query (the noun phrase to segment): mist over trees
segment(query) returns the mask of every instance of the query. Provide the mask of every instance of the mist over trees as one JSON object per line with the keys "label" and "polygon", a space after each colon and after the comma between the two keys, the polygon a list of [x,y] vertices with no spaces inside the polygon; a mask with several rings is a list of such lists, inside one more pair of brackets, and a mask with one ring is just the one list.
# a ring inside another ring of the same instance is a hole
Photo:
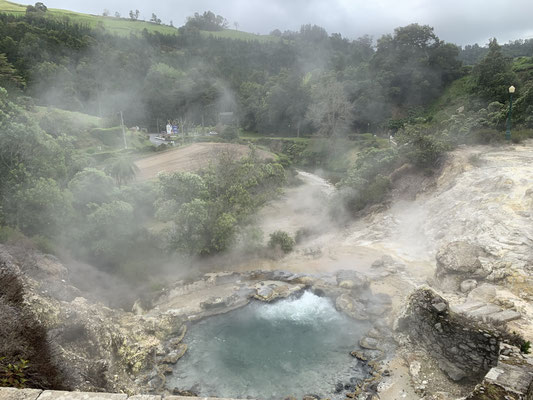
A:
{"label": "mist over trees", "polygon": [[[325,128],[324,121],[308,110],[320,108],[323,103],[323,81],[328,79],[342,84],[346,102],[343,120],[351,129],[367,131],[369,125],[383,124],[398,106],[418,105],[435,98],[450,81],[460,73],[460,64],[456,59],[458,50],[455,46],[441,42],[429,27],[414,25],[397,29],[394,35],[387,35],[380,39],[375,48],[370,38],[366,37],[351,41],[338,34],[329,35],[322,27],[304,25],[299,32],[284,32],[281,39],[263,43],[206,37],[197,30],[223,29],[227,24],[222,17],[206,12],[191,17],[175,36],[144,32],[137,38],[121,38],[96,32],[80,26],[56,22],[46,18],[0,16],[3,38],[0,44],[0,53],[5,54],[4,69],[12,66],[11,80],[18,75],[31,84],[29,90],[32,96],[44,103],[67,109],[98,115],[123,107],[128,123],[154,128],[157,120],[180,116],[195,124],[213,124],[221,111],[237,112],[242,128],[262,132],[281,132],[294,135],[321,130],[330,135],[331,128]],[[232,99],[229,103],[227,93],[231,93]]]}
{"label": "mist over trees", "polygon": [[[465,73],[460,61],[461,55],[474,48],[461,50],[457,46],[441,41],[431,27],[414,24],[396,29],[394,33],[382,36],[375,44],[369,36],[350,41],[337,33],[329,34],[321,27],[306,24],[297,32],[279,32],[279,39],[264,42],[224,39],[203,35],[199,30],[221,30],[227,25],[225,19],[210,12],[191,16],[177,35],[169,36],[143,31],[139,37],[121,38],[81,26],[30,15],[19,17],[0,15],[0,79],[19,87],[27,86],[26,91],[41,103],[101,116],[123,110],[127,123],[156,129],[158,120],[180,118],[192,125],[215,125],[220,111],[235,112],[243,129],[264,133],[279,133],[296,136],[318,132],[331,136],[331,128],[325,125],[327,111],[323,106],[333,100],[345,109],[330,124],[339,119],[346,124],[345,132],[373,132],[396,128],[395,120],[407,117],[410,111],[428,104],[440,96],[449,84]],[[506,50],[530,46],[527,41],[502,47]],[[336,84],[342,88],[335,100],[331,95]]]}
{"label": "mist over trees", "polygon": [[[99,29],[45,17],[46,10],[36,6],[22,17],[0,13],[0,225],[17,229],[29,237],[43,237],[71,251],[77,257],[111,271],[137,271],[147,257],[165,252],[177,252],[194,256],[206,256],[226,251],[243,237],[252,216],[284,184],[290,164],[324,168],[336,173],[339,192],[337,207],[353,214],[386,198],[392,172],[405,163],[428,170],[437,166],[446,150],[458,144],[496,141],[506,116],[507,86],[517,85],[516,122],[525,128],[533,128],[533,85],[528,73],[533,65],[529,56],[512,61],[508,54],[520,55],[530,50],[532,41],[521,41],[499,46],[494,39],[487,48],[476,46],[461,48],[439,39],[432,27],[412,23],[376,40],[367,36],[352,40],[309,23],[297,31],[275,31],[263,41],[220,38],[213,34],[228,27],[226,19],[209,11],[191,16],[174,36],[142,31],[136,36],[120,37]],[[233,113],[234,122],[220,131],[217,140],[238,141],[240,132],[261,136],[257,143],[277,153],[280,159],[270,162],[251,157],[239,161],[226,158],[202,172],[163,175],[155,182],[136,183],[133,153],[82,152],[80,129],[50,108],[36,121],[36,104],[103,117],[107,125],[89,131],[105,144],[122,139],[117,116],[122,112],[127,126],[137,125],[154,133],[169,120],[177,121],[184,136],[193,128],[219,125],[221,113]],[[361,152],[354,161],[347,153],[356,146]],[[266,142],[268,135],[283,136],[284,140]],[[130,18],[137,21],[140,12],[131,10]],[[386,139],[395,134],[398,148]],[[156,221],[162,229],[155,232],[150,228]],[[461,63],[477,63],[472,69]],[[151,22],[161,23],[153,13]]]}

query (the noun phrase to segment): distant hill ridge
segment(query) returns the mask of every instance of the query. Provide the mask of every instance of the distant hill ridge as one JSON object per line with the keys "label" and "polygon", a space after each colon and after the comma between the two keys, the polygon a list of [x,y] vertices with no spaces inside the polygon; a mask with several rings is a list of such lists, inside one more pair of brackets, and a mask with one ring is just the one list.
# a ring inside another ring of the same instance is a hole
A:
{"label": "distant hill ridge", "polygon": [[[93,28],[102,27],[111,33],[121,36],[127,36],[140,33],[145,29],[149,32],[157,32],[170,35],[179,34],[178,28],[167,25],[159,24],[141,20],[134,21],[128,18],[118,18],[111,16],[94,15],[81,13],[68,10],[48,8],[45,14],[48,18],[52,18],[63,19],[67,18],[74,23],[87,25]],[[268,41],[279,40],[278,38],[268,35],[260,35],[229,29],[215,32],[202,31],[202,35],[211,35],[216,37],[240,40],[249,40]],[[26,5],[16,3],[4,0],[0,0],[0,13],[7,13],[17,15],[24,15],[26,11]]]}

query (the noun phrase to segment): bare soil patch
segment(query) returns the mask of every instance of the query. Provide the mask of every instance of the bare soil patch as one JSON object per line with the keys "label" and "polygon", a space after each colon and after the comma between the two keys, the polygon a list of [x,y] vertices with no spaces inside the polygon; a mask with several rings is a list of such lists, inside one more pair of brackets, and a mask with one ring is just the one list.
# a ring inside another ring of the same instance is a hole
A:
{"label": "bare soil patch", "polygon": [[[232,158],[237,159],[243,158],[251,153],[251,149],[245,145],[225,143],[196,143],[162,153],[153,155],[139,160],[135,163],[139,169],[137,179],[142,181],[155,178],[159,172],[174,172],[178,171],[185,172],[190,172],[199,170],[208,166],[210,162],[214,161],[222,154],[229,154]],[[256,150],[257,157],[264,160],[273,159],[275,156],[271,153],[261,150]]]}

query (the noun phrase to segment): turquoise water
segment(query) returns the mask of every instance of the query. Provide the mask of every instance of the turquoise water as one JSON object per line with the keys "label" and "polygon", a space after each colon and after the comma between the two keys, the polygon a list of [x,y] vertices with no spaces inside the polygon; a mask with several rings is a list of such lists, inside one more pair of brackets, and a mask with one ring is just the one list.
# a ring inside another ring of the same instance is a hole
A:
{"label": "turquoise water", "polygon": [[305,292],[300,298],[283,300],[270,304],[254,302],[245,307],[229,313],[208,318],[192,326],[186,337],[189,349],[185,356],[176,364],[173,375],[167,378],[168,388],[193,389],[201,396],[211,396],[240,398],[279,399],[290,395],[301,398],[304,394],[315,394],[332,397],[336,384],[359,380],[366,376],[364,368],[348,353],[358,348],[358,340],[369,328],[368,324],[357,322],[336,311],[332,302],[327,298],[319,297],[310,292]]}

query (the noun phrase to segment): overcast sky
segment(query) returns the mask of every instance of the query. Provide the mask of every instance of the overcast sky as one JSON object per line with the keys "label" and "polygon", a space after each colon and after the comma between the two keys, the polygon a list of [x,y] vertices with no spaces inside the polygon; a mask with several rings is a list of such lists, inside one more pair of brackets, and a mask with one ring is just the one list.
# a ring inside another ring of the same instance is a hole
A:
{"label": "overcast sky", "polygon": [[47,7],[70,9],[76,11],[100,15],[104,9],[108,9],[113,15],[116,10],[126,17],[130,9],[140,9],[141,18],[149,19],[153,11],[165,24],[172,20],[175,26],[184,25],[186,17],[195,13],[210,10],[225,17],[234,28],[234,22],[239,23],[239,30],[255,33],[268,33],[277,28],[281,30],[298,30],[302,24],[311,23],[324,27],[330,33],[338,33],[353,39],[368,33],[376,39],[383,34],[392,32],[394,28],[416,22],[433,26],[436,33],[441,39],[461,45],[477,43],[485,45],[490,37],[496,37],[500,43],[521,38],[533,38],[533,0],[222,0],[89,0],[44,0]]}

